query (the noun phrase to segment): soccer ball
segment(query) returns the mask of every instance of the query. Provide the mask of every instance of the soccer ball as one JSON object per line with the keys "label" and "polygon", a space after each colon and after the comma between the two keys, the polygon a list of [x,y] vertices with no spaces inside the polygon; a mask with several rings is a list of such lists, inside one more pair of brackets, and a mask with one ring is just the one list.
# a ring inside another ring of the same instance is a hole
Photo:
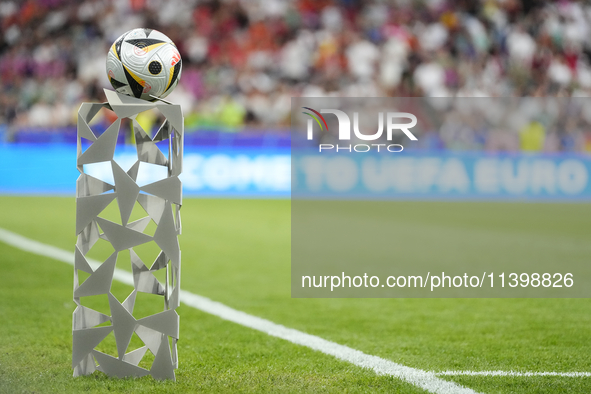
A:
{"label": "soccer ball", "polygon": [[181,57],[175,44],[164,34],[156,30],[145,28],[138,28],[129,31],[120,36],[112,45],[107,55],[106,68],[110,83],[117,92],[150,101],[166,97],[177,85],[181,75]]}

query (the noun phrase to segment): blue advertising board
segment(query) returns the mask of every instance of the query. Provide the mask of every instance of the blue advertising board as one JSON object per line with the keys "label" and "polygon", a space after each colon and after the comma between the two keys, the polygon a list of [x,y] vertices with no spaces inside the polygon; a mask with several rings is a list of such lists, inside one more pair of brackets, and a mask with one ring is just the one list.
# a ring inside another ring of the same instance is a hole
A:
{"label": "blue advertising board", "polygon": [[[350,198],[459,199],[561,200],[591,200],[591,156],[572,154],[547,155],[425,152],[404,152],[393,155],[353,154],[324,154],[308,153],[291,155],[288,148],[209,148],[186,146],[182,178],[184,196],[287,198],[292,197]],[[76,168],[76,146],[71,144],[0,144],[0,194],[74,195],[78,172]],[[165,167],[151,165],[141,166],[137,181],[141,185],[153,182],[165,176]],[[117,146],[115,158],[124,167],[131,167],[137,159],[134,147]],[[86,173],[111,183],[109,162],[85,166]]]}
{"label": "blue advertising board", "polygon": [[[291,186],[291,162],[289,149],[259,149],[251,148],[229,149],[185,147],[182,173],[183,191],[185,196],[289,198]],[[49,144],[45,145],[25,144],[0,144],[0,194],[11,194],[75,195],[76,180],[79,174],[76,168],[76,146],[71,144]],[[140,186],[157,181],[166,175],[166,167],[141,164],[137,180]],[[115,160],[125,169],[130,168],[137,160],[136,149],[132,146],[118,145],[115,154]],[[106,182],[113,183],[110,163],[85,164],[86,173]]]}
{"label": "blue advertising board", "polygon": [[293,183],[292,198],[362,198],[379,199],[398,198],[471,199],[580,200],[591,199],[591,157],[586,155],[566,154],[543,155],[537,154],[488,154],[483,152],[465,153],[453,153],[406,152],[394,154],[348,153],[343,154],[307,153],[293,155]]}

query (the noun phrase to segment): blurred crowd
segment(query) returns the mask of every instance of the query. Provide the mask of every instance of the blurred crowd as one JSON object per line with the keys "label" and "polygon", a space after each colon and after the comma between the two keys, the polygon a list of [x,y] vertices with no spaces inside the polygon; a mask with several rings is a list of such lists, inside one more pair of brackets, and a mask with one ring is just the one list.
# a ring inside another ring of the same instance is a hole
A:
{"label": "blurred crowd", "polygon": [[[583,1],[489,0],[86,0],[0,0],[0,123],[12,131],[34,127],[57,128],[74,124],[79,102],[104,100],[103,88],[110,88],[105,71],[105,56],[113,41],[122,33],[136,27],[151,27],[168,35],[178,46],[184,61],[180,84],[168,98],[184,107],[187,131],[216,127],[225,130],[289,128],[291,97],[303,96],[396,97],[448,97],[591,96],[591,5]],[[581,122],[582,142],[591,130],[588,122]],[[475,129],[466,138],[480,139]]]}

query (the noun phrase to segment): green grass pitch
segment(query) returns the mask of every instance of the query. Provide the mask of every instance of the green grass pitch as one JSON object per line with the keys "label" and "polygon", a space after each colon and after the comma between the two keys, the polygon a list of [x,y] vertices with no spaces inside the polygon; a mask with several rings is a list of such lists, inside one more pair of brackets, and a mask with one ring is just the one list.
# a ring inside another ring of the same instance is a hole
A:
{"label": "green grass pitch", "polygon": [[[182,211],[183,233],[180,239],[183,255],[182,288],[252,314],[404,365],[429,371],[472,370],[591,372],[591,300],[582,299],[290,299],[290,202],[285,200],[233,200],[185,199]],[[150,378],[115,380],[98,373],[87,377],[72,378],[71,362],[72,266],[10,247],[0,242],[0,393],[134,392],[175,393],[212,392],[388,392],[418,393],[423,390],[394,378],[382,376],[328,356],[206,314],[181,304],[181,333],[177,382],[159,382]],[[590,204],[561,204],[400,202],[401,212],[408,212],[407,221],[417,209],[424,213],[414,226],[448,226],[470,230],[473,236],[489,234],[491,230],[526,234],[534,249],[536,240],[547,243],[549,238],[556,237],[555,253],[589,256],[591,212]],[[0,197],[0,227],[67,250],[73,250],[75,214],[74,198],[25,197]],[[508,393],[591,392],[591,377],[504,377],[448,376],[442,377],[481,392]],[[124,291],[124,285],[116,283],[113,291]]]}

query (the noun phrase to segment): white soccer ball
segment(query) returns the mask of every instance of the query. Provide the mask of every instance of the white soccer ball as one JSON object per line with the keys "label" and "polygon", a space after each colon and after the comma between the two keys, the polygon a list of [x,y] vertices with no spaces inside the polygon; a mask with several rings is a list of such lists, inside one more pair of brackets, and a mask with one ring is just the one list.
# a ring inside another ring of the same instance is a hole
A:
{"label": "white soccer ball", "polygon": [[145,28],[138,28],[129,31],[120,36],[113,44],[108,52],[106,64],[107,75],[113,87],[117,92],[150,101],[166,97],[177,85],[181,75],[181,57],[175,44],[164,34],[156,30]]}

